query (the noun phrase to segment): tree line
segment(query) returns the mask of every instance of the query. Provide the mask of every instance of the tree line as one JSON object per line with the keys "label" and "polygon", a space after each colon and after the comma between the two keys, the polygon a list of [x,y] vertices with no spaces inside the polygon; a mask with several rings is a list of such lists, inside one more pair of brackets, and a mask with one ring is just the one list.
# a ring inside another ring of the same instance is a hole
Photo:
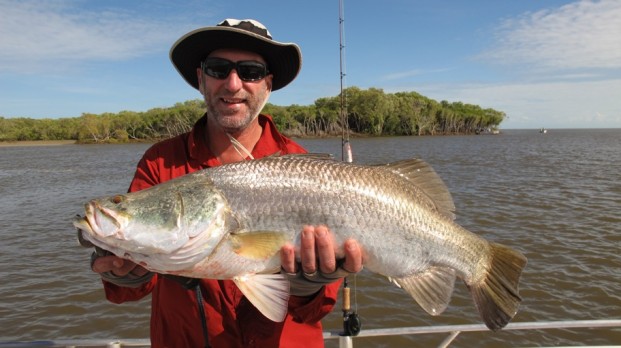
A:
{"label": "tree line", "polygon": [[[372,88],[365,90],[355,87],[350,87],[344,90],[343,96],[319,98],[311,105],[303,106],[299,105],[279,106],[267,103],[262,112],[271,115],[281,131],[290,136],[311,137],[340,135],[345,131],[355,135],[371,136],[472,134],[497,128],[506,116],[504,112],[460,102],[436,101],[414,92],[385,93],[382,89]],[[143,112],[126,111],[98,114],[85,113],[78,117],[53,119],[11,118],[0,117],[0,141],[43,140],[74,140],[80,143],[108,143],[138,141],[151,141],[171,137],[188,131],[205,112],[204,102],[198,99],[179,103],[167,108],[156,108]],[[345,115],[341,115],[341,109],[346,110]]]}

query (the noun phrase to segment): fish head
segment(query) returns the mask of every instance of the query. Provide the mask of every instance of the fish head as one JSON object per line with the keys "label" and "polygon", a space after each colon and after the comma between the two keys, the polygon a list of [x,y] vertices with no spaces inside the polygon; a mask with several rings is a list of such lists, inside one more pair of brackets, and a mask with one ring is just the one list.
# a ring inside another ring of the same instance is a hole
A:
{"label": "fish head", "polygon": [[135,194],[120,195],[89,201],[85,206],[86,216],[92,229],[93,234],[114,244],[121,245],[129,251],[137,251],[153,253],[170,253],[183,245],[193,233],[185,228],[183,205],[183,198],[177,191],[172,194],[158,195],[158,199],[152,199],[147,195]]}
{"label": "fish head", "polygon": [[94,199],[85,204],[85,216],[74,219],[74,225],[85,232],[84,237],[95,245],[119,256],[141,264],[151,270],[164,273],[184,269],[208,256],[226,233],[226,226],[228,209],[225,200],[215,191],[194,192],[190,189],[182,186],[159,185],[148,189],[131,193]]}

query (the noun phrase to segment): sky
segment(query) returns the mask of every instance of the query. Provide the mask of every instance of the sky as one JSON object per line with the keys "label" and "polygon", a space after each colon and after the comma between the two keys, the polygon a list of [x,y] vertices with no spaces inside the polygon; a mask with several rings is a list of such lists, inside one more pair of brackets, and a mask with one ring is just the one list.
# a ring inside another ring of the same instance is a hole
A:
{"label": "sky", "polygon": [[[386,93],[414,91],[438,101],[463,102],[503,111],[507,116],[500,126],[506,129],[541,128],[621,128],[621,0],[579,1],[545,0],[500,1],[496,0],[467,1],[455,0],[432,1],[406,0],[344,0],[344,85],[362,88],[381,88]],[[168,59],[170,47],[179,37],[198,27],[212,26],[226,18],[252,18],[264,23],[276,41],[298,43],[304,57],[302,69],[294,83],[271,94],[270,102],[277,105],[312,105],[317,98],[338,96],[340,89],[339,0],[298,1],[286,0],[188,0],[182,1],[162,0],[142,1],[106,0],[0,0],[0,117],[58,118],[127,110],[142,111],[200,98],[199,94],[180,77]]]}

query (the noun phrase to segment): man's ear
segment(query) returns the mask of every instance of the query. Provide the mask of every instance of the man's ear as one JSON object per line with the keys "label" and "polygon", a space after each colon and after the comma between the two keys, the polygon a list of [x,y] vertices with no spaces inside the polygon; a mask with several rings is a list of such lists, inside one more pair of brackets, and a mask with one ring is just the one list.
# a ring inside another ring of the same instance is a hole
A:
{"label": "man's ear", "polygon": [[270,92],[272,91],[272,88],[273,74],[270,74],[265,77],[265,82],[267,87]]}

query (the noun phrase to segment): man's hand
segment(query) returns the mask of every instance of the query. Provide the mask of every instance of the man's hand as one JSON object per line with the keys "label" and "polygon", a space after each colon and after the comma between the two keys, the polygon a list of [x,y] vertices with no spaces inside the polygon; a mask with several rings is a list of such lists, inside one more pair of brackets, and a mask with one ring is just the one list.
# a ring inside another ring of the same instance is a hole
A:
{"label": "man's hand", "polygon": [[139,287],[148,282],[152,279],[153,273],[142,267],[132,262],[113,255],[102,255],[106,252],[101,250],[98,252],[93,252],[91,259],[91,269],[100,275],[102,279],[118,286],[135,288]]}
{"label": "man's hand", "polygon": [[[302,272],[306,275],[314,275],[318,271],[325,275],[331,274],[337,271],[339,267],[348,273],[356,273],[362,270],[362,252],[357,242],[352,239],[345,241],[343,246],[345,257],[343,263],[337,266],[337,257],[336,252],[338,247],[335,243],[335,239],[333,235],[326,226],[304,226],[301,237],[301,245],[297,256],[299,257]],[[283,271],[287,273],[294,274],[300,271],[296,257],[296,251],[293,245],[287,244],[281,248],[281,263]]]}
{"label": "man's hand", "polygon": [[91,267],[94,272],[99,273],[103,273],[108,272],[117,277],[123,277],[131,273],[134,275],[139,277],[144,275],[150,271],[128,260],[123,259],[118,257],[114,255],[108,255],[106,256],[97,257],[93,262]]}

